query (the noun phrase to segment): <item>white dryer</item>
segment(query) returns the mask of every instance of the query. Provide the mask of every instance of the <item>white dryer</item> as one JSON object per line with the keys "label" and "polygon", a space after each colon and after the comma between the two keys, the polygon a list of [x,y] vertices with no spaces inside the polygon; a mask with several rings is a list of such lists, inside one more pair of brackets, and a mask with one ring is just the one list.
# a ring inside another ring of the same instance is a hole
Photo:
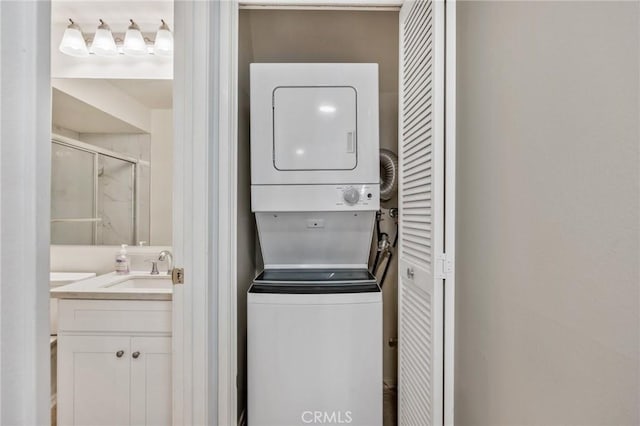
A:
{"label": "white dryer", "polygon": [[327,267],[366,268],[375,215],[379,203],[378,64],[282,64],[260,63],[251,65],[251,203],[256,219],[265,268],[323,268]]}
{"label": "white dryer", "polygon": [[248,293],[248,426],[278,426],[320,423],[374,426],[382,424],[382,299],[379,287],[367,269],[375,215],[379,207],[378,77],[376,64],[251,64],[251,196],[265,269],[255,280]]}
{"label": "white dryer", "polygon": [[285,64],[255,63],[250,65],[251,103],[251,185],[278,185],[379,184],[378,64]]}

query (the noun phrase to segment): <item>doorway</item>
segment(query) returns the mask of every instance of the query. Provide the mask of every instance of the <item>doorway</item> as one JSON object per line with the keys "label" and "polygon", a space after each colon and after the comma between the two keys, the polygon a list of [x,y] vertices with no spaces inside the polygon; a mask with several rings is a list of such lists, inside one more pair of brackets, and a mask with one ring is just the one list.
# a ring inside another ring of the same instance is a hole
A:
{"label": "doorway", "polygon": [[[102,353],[106,339],[98,328],[80,335],[69,328],[59,329],[68,301],[75,299],[63,289],[74,284],[74,291],[82,295],[81,283],[113,275],[117,253],[126,251],[129,274],[151,274],[156,265],[164,280],[171,266],[167,254],[160,261],[159,254],[172,251],[173,143],[173,56],[160,53],[160,46],[152,41],[172,34],[174,5],[172,0],[157,1],[153,5],[135,0],[124,5],[109,1],[96,2],[55,0],[51,5],[51,87],[52,99],[50,148],[51,155],[50,286],[53,291],[50,306],[51,340],[51,409],[52,425],[58,418],[92,424],[101,411],[88,409],[93,400],[104,398],[104,410],[117,418],[127,407],[109,406],[104,382],[94,377],[95,385],[84,388],[83,381],[98,370],[111,371],[97,356],[88,361],[90,352]],[[156,397],[144,392],[149,402],[168,408],[153,419],[155,423],[171,422],[170,328],[162,332],[153,348],[157,362],[164,366],[155,373],[161,380]],[[100,30],[105,37],[113,39],[114,52],[101,54],[95,48]],[[132,55],[126,42],[137,31],[143,41],[142,51]],[[120,302],[95,294],[105,310]],[[83,365],[70,364],[69,357],[86,357]],[[65,377],[69,365],[84,372]],[[80,34],[85,44],[70,37]],[[144,299],[133,294],[131,300],[136,301]]]}
{"label": "doorway", "polygon": [[[238,15],[238,115],[237,235],[237,353],[238,394],[237,413],[239,424],[246,418],[246,295],[253,278],[264,268],[250,203],[249,69],[250,63],[287,62],[315,63],[321,62],[378,63],[379,93],[380,147],[398,153],[398,89],[399,33],[397,8],[369,10],[365,8],[349,10],[336,10],[318,8],[309,10],[292,10],[255,8],[240,8]],[[384,403],[385,425],[396,425],[397,343],[397,259],[391,259],[382,288],[383,296],[383,339],[380,343],[383,355]],[[393,238],[396,233],[396,221],[389,212],[397,207],[397,194],[382,203],[380,230]],[[382,278],[384,267],[378,269],[378,282]],[[372,253],[376,252],[377,241],[372,241]]]}

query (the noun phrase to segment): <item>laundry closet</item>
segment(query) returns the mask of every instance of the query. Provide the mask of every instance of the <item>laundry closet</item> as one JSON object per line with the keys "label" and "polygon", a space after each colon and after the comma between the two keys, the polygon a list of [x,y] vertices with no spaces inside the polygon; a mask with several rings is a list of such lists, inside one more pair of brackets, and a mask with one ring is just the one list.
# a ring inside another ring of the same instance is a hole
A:
{"label": "laundry closet", "polygon": [[[378,64],[378,90],[379,147],[383,154],[380,172],[384,180],[389,179],[397,165],[392,157],[399,154],[399,107],[402,103],[401,82],[401,26],[404,18],[406,35],[411,38],[406,54],[415,56],[405,74],[404,88],[411,97],[405,108],[407,142],[404,147],[406,172],[405,195],[406,227],[402,230],[402,216],[398,215],[399,199],[395,188],[386,188],[386,198],[379,200],[380,212],[372,223],[368,268],[374,275],[382,291],[382,328],[378,348],[382,354],[381,389],[385,425],[408,424],[397,419],[398,405],[404,405],[415,420],[433,422],[432,411],[443,411],[421,400],[439,397],[442,405],[442,378],[433,380],[433,375],[442,374],[441,366],[431,365],[435,361],[443,365],[443,354],[433,357],[431,339],[436,340],[442,328],[434,334],[433,328],[443,327],[444,318],[431,320],[431,315],[443,315],[443,307],[432,309],[432,292],[425,292],[427,302],[413,297],[411,285],[404,290],[404,297],[410,301],[404,311],[406,342],[404,372],[398,369],[398,295],[403,293],[398,287],[400,248],[394,240],[404,235],[405,258],[418,262],[427,257],[428,270],[437,260],[431,239],[431,193],[432,155],[436,148],[431,148],[433,90],[433,59],[420,57],[420,50],[427,54],[435,48],[433,23],[436,12],[431,2],[417,2],[413,11],[402,11],[392,7],[277,9],[247,6],[240,8],[238,17],[237,70],[238,75],[237,182],[237,406],[239,423],[252,422],[251,412],[247,412],[247,292],[255,277],[263,271],[265,265],[251,202],[251,63],[343,63]],[[400,261],[408,281],[423,277],[421,270]],[[405,375],[404,392],[396,403],[398,375]],[[347,236],[330,235],[336,247],[348,246]],[[436,392],[428,386],[440,387]],[[396,169],[395,180],[400,180]]]}

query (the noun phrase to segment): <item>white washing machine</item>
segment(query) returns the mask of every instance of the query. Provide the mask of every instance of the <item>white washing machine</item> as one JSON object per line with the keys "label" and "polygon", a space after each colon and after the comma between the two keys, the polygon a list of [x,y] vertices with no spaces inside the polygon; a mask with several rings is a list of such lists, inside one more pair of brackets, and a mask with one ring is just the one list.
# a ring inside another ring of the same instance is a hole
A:
{"label": "white washing machine", "polygon": [[248,425],[253,426],[280,426],[314,424],[344,424],[374,426],[382,424],[382,299],[379,287],[367,269],[375,215],[379,207],[378,77],[376,64],[251,64],[251,196],[265,269],[255,280],[248,293],[247,359],[248,363]]}
{"label": "white washing machine", "polygon": [[365,426],[382,425],[382,305],[380,288],[367,270],[296,270],[265,270],[254,282],[248,293],[248,424],[254,426],[279,426],[313,424],[347,424]]}

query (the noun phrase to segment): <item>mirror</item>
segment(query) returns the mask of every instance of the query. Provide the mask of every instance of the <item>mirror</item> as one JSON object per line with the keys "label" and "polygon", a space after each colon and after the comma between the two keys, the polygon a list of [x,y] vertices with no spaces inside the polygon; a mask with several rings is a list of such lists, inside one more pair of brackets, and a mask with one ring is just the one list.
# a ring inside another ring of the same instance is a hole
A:
{"label": "mirror", "polygon": [[51,243],[66,245],[171,245],[172,145],[172,80],[80,79],[52,79],[52,96],[53,124],[51,142]]}

